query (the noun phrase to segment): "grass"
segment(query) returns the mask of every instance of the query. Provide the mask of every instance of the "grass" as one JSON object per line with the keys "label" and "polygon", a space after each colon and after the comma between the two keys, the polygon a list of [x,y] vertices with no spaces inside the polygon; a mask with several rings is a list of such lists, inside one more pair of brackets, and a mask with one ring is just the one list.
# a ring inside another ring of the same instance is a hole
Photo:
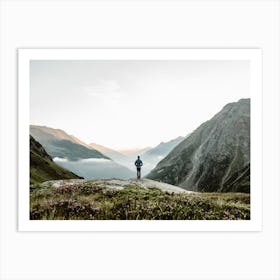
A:
{"label": "grass", "polygon": [[40,143],[35,140],[31,135],[30,137],[30,184],[35,185],[48,180],[63,179],[82,178],[77,175],[57,165],[47,153]]}
{"label": "grass", "polygon": [[62,179],[72,179],[83,178],[59,166],[54,162],[47,158],[45,158],[35,153],[31,152],[30,153],[30,184],[34,184],[35,185],[42,182],[49,180]]}
{"label": "grass", "polygon": [[146,189],[141,187],[129,186],[121,190],[114,190],[106,188],[93,182],[69,186],[66,185],[58,188],[50,187],[44,187],[41,185],[33,186],[30,190],[30,219],[55,220],[225,220],[250,219],[250,195],[241,193],[221,193],[177,194],[164,192],[155,188]]}

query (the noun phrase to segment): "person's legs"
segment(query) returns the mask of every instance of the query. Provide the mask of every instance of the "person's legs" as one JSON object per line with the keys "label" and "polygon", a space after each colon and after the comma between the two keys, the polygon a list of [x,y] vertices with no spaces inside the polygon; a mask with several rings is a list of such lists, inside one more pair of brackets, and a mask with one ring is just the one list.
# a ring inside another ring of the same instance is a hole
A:
{"label": "person's legs", "polygon": [[140,179],[140,168],[137,168],[137,179]]}

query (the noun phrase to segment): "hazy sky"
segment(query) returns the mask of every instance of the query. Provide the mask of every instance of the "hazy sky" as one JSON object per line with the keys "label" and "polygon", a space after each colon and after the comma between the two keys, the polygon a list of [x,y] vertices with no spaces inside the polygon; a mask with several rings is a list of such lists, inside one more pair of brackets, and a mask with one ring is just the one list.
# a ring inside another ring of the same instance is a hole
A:
{"label": "hazy sky", "polygon": [[114,61],[85,61],[33,60],[31,64],[30,81],[31,90],[30,101],[30,110],[31,124],[48,126],[62,129],[88,143],[94,142],[106,146],[118,149],[153,146],[180,136],[185,136],[222,109],[227,103],[237,101],[241,98],[246,98],[250,96],[250,61],[197,61],[193,60],[145,61],[130,60]]}

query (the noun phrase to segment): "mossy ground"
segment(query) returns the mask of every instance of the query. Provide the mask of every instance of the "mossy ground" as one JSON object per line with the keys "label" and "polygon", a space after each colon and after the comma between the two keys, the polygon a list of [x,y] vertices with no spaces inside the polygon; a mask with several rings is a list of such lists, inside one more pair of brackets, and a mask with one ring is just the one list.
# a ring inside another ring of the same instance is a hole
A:
{"label": "mossy ground", "polygon": [[59,188],[38,186],[30,188],[30,219],[55,220],[239,220],[250,219],[250,195],[242,193],[183,193],[177,194],[164,192],[156,188],[151,188],[147,189],[139,186],[129,186],[121,190],[108,189],[101,185],[92,182],[68,186],[66,185]]}

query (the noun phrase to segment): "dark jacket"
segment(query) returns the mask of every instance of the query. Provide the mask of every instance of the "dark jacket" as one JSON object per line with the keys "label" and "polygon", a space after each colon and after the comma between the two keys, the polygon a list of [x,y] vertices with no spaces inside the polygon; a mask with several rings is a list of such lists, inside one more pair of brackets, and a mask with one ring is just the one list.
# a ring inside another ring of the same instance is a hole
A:
{"label": "dark jacket", "polygon": [[142,168],[141,167],[143,164],[143,162],[139,159],[138,158],[135,162],[135,166],[138,168]]}

